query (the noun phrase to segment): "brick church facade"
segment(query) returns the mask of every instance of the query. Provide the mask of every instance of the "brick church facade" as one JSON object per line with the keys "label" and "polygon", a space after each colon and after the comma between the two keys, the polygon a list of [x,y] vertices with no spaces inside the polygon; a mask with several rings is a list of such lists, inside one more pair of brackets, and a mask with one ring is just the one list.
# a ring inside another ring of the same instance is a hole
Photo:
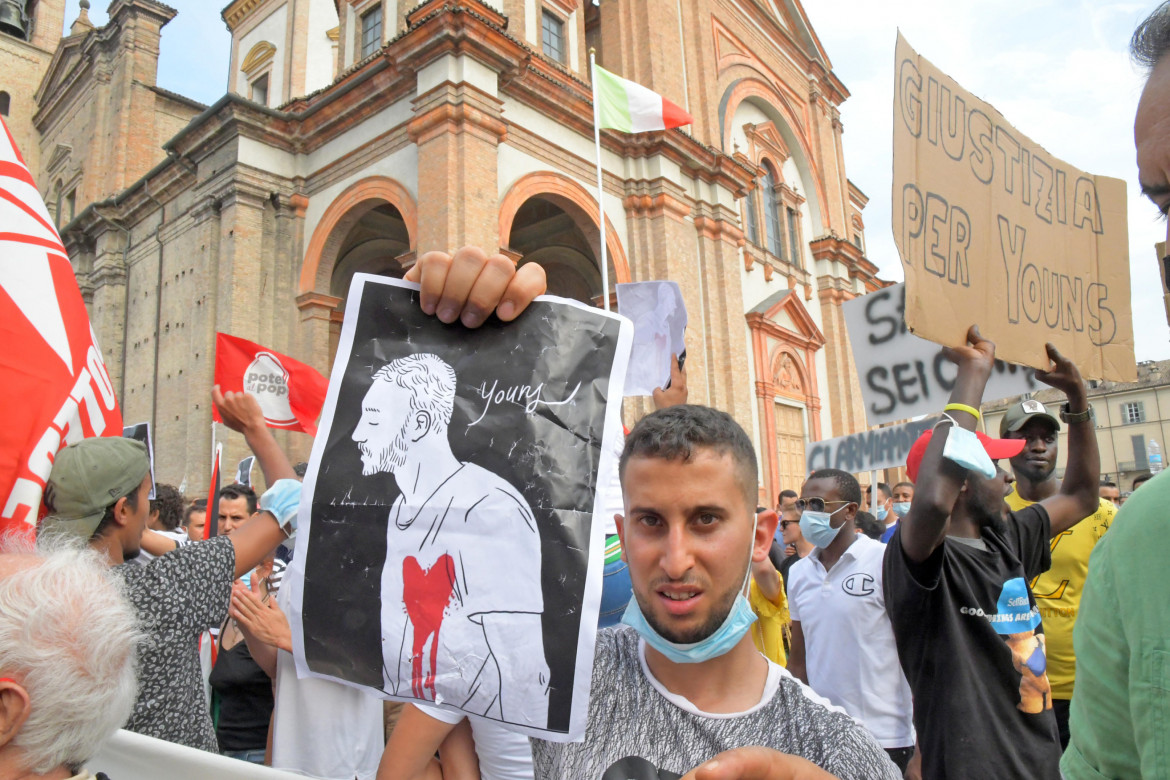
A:
{"label": "brick church facade", "polygon": [[[599,65],[665,95],[696,117],[689,129],[634,135],[602,131],[603,193],[610,283],[670,278],[681,285],[689,315],[687,366],[691,400],[729,411],[755,438],[761,462],[761,500],[771,505],[780,487],[800,487],[806,442],[862,430],[866,426],[840,305],[883,284],[864,254],[863,195],[845,176],[839,106],[848,97],[797,0],[431,0],[233,0],[221,13],[232,35],[229,92],[209,108],[156,86],[157,57],[174,10],[154,0],[112,0],[106,26],[92,26],[84,9],[63,38],[64,0],[7,1],[22,10],[21,25],[0,23],[0,106],[60,227],[128,422],[153,421],[158,478],[196,491],[206,487],[212,431],[209,404],[216,330],[257,341],[329,373],[349,281],[357,271],[401,276],[422,252],[476,244],[546,268],[551,293],[599,304],[603,297],[588,51],[595,48]],[[308,457],[308,436],[281,433],[294,458]],[[244,444],[219,427],[229,464],[244,454]],[[651,408],[646,398],[626,401],[627,424]]]}

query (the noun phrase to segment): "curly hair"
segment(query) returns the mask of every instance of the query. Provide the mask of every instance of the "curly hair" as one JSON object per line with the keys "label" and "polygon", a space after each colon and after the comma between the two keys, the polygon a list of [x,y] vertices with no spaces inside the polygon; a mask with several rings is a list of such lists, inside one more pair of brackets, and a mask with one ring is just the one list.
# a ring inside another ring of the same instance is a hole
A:
{"label": "curly hair", "polygon": [[1136,63],[1150,70],[1170,51],[1170,0],[1165,0],[1135,29],[1130,42],[1131,56]]}
{"label": "curly hair", "polygon": [[421,353],[397,359],[382,367],[374,376],[374,381],[392,381],[402,388],[410,391],[410,415],[425,411],[431,418],[433,432],[442,433],[446,431],[452,417],[456,390],[456,375],[451,366],[436,355],[429,353]]}
{"label": "curly hair", "polygon": [[182,524],[184,507],[183,498],[176,487],[166,484],[155,484],[155,490],[156,498],[150,501],[150,512],[158,512],[158,521],[165,529],[173,531]]}

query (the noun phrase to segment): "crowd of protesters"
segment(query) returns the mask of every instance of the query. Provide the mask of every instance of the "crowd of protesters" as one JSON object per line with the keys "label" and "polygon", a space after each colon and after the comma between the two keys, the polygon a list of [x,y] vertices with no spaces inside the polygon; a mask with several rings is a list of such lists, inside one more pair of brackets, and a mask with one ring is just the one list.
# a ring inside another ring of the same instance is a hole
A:
{"label": "crowd of protesters", "polygon": [[[1078,778],[1165,776],[1170,770],[1166,682],[1170,619],[1159,583],[1167,545],[1160,521],[1170,484],[1163,475],[1125,496],[1114,483],[1102,482],[1093,414],[1078,367],[1048,344],[1049,367],[1036,376],[1066,396],[1058,416],[1031,399],[1010,406],[994,439],[980,430],[980,408],[996,348],[972,326],[964,343],[944,350],[958,372],[940,421],[910,448],[904,483],[861,486],[852,473],[822,468],[759,507],[758,462],[749,437],[725,412],[687,403],[686,373],[675,364],[670,387],[655,394],[656,409],[625,434],[617,476],[599,487],[597,500],[612,511],[585,741],[565,744],[520,736],[491,721],[417,704],[390,705],[356,688],[295,674],[289,589],[279,587],[295,544],[302,475],[277,445],[253,396],[212,391],[223,424],[243,435],[269,486],[259,497],[248,486],[227,485],[214,506],[152,482],[146,447],[130,439],[90,438],[63,448],[54,461],[35,543],[11,537],[0,548],[0,778],[86,778],[84,765],[118,726],[158,739],[322,779],[523,778]],[[475,327],[493,313],[512,321],[545,287],[542,269],[466,248],[452,255],[429,252],[410,270],[424,312]],[[1170,3],[1165,3],[1134,33],[1133,55],[1151,70],[1134,127],[1141,185],[1164,214],[1170,205]],[[1067,469],[1055,478],[1059,434],[1067,430]]]}

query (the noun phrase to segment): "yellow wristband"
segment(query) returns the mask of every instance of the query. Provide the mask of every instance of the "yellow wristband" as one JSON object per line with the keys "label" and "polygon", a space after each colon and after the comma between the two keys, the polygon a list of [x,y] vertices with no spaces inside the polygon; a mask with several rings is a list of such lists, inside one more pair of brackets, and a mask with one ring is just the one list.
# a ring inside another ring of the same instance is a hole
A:
{"label": "yellow wristband", "polygon": [[944,407],[944,411],[962,411],[974,416],[977,421],[981,420],[981,412],[976,408],[965,404],[957,403],[949,403]]}

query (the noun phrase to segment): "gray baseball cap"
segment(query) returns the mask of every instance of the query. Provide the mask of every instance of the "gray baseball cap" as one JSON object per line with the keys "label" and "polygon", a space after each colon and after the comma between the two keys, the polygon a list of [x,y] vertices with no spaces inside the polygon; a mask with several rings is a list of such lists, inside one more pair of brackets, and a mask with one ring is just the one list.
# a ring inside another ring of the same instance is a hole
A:
{"label": "gray baseball cap", "polygon": [[40,533],[50,532],[76,536],[88,541],[98,526],[108,507],[137,488],[149,472],[149,457],[145,445],[133,439],[118,437],[97,437],[86,439],[68,446],[57,453],[43,497],[50,514],[41,522]]}

